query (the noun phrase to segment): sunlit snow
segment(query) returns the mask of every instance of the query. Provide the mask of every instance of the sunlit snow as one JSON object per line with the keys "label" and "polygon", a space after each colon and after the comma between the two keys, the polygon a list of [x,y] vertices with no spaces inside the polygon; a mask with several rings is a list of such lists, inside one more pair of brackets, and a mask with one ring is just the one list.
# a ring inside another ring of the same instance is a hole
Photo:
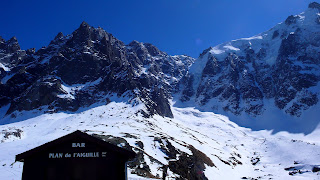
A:
{"label": "sunlit snow", "polygon": [[[240,127],[224,116],[208,112],[201,112],[193,108],[173,108],[174,119],[166,118],[158,116],[151,118],[144,118],[136,114],[137,110],[143,108],[142,105],[133,108],[130,104],[112,102],[109,104],[96,107],[76,113],[66,113],[46,114],[38,115],[33,118],[27,118],[23,121],[0,126],[0,179],[21,179],[22,168],[23,164],[19,162],[14,162],[15,155],[77,130],[87,131],[89,134],[93,133],[105,135],[109,135],[125,138],[130,145],[134,147],[137,140],[143,141],[145,147],[144,149],[145,153],[167,165],[166,155],[160,149],[159,145],[155,142],[153,137],[166,137],[171,138],[170,142],[179,150],[190,154],[191,152],[186,146],[191,145],[207,155],[212,160],[216,167],[206,166],[205,175],[210,179],[239,179],[243,177],[254,178],[261,177],[261,179],[303,179],[318,178],[317,173],[311,172],[311,168],[319,164],[320,154],[320,130],[319,128],[309,135],[297,134],[291,134],[284,132],[273,134],[269,131],[253,131],[249,129]],[[162,176],[159,164],[151,162],[148,157],[144,157],[149,166],[152,174]],[[235,154],[239,154],[238,160],[242,162],[242,165],[227,165],[222,160],[226,161]],[[298,166],[306,172],[292,176],[284,168]],[[22,131],[20,139],[14,136],[5,137],[5,132],[14,131],[18,129]],[[129,179],[135,180],[144,178],[131,173],[129,168]],[[168,174],[173,178],[178,176],[169,170]],[[259,158],[259,160],[254,166],[251,161]],[[127,133],[133,135],[139,139],[126,136]],[[33,112],[24,112],[26,115]]]}

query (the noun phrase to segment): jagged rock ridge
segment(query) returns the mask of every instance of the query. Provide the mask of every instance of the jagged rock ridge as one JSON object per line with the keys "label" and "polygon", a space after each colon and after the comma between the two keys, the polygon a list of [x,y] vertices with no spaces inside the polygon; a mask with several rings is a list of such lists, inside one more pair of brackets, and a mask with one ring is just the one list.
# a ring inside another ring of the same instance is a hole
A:
{"label": "jagged rock ridge", "polygon": [[245,38],[224,43],[214,47],[205,50],[191,67],[190,72],[181,80],[182,91],[178,98],[182,103],[193,104],[200,109],[207,111],[213,111],[228,115],[234,115],[235,119],[240,116],[255,119],[260,119],[270,113],[270,109],[278,109],[272,111],[277,111],[282,112],[293,119],[301,118],[303,113],[318,104],[320,88],[319,89],[320,71],[320,24],[319,9],[320,5],[317,3],[311,3],[306,11],[296,16],[289,16],[284,23],[279,24],[265,32],[250,38]]}
{"label": "jagged rock ridge", "polygon": [[10,114],[16,111],[29,110],[45,107],[51,112],[55,112],[60,110],[75,111],[80,107],[87,106],[99,102],[109,103],[111,97],[127,97],[134,105],[134,102],[140,102],[144,103],[148,111],[143,113],[147,116],[155,114],[159,114],[163,116],[172,117],[172,114],[168,100],[175,84],[181,79],[187,71],[188,67],[193,63],[194,59],[187,56],[170,56],[160,50],[151,44],[134,41],[127,45],[102,29],[92,27],[84,22],[72,34],[64,36],[61,32],[56,36],[47,47],[43,47],[36,52],[31,50],[25,51],[21,50],[15,37],[6,42],[1,38],[0,54],[1,72],[2,80],[0,86],[0,106],[11,105],[6,114]]}
{"label": "jagged rock ridge", "polygon": [[[173,117],[168,99],[173,98],[176,106],[195,106],[201,110],[216,112],[231,116],[234,121],[239,117],[247,119],[267,119],[266,115],[280,113],[279,118],[306,119],[305,114],[318,105],[320,88],[318,84],[320,77],[319,68],[320,58],[319,3],[311,3],[306,11],[298,15],[290,16],[283,22],[265,32],[250,38],[245,38],[225,43],[209,48],[203,52],[195,62],[193,58],[186,56],[169,56],[151,44],[134,41],[126,45],[122,42],[100,28],[94,28],[84,22],[70,36],[59,33],[49,45],[37,51],[31,49],[26,51],[21,50],[15,37],[7,41],[0,39],[0,69],[1,73],[0,96],[0,107],[8,107],[7,116],[17,111],[37,109],[48,109],[51,113],[62,110],[73,111],[98,102],[107,103],[120,97],[124,98],[132,104],[144,103],[147,110],[139,111],[146,116],[157,114],[169,117]],[[263,126],[259,128],[275,128]],[[285,127],[286,123],[281,124]]]}
{"label": "jagged rock ridge", "polygon": [[[186,56],[170,56],[150,44],[133,41],[128,46],[100,28],[94,28],[83,22],[78,29],[70,35],[59,33],[49,45],[37,51],[33,49],[25,51],[20,49],[15,37],[8,41],[1,39],[0,58],[1,81],[0,88],[0,108],[8,107],[6,119],[15,119],[18,111],[39,109],[52,113],[58,111],[75,111],[80,108],[97,103],[110,104],[74,114],[59,113],[62,118],[52,114],[36,117],[27,126],[23,122],[3,126],[1,142],[12,141],[25,136],[43,141],[49,136],[55,133],[79,129],[88,130],[108,141],[127,148],[133,148],[138,154],[138,158],[129,164],[132,173],[151,178],[160,178],[163,169],[167,168],[171,176],[177,179],[203,179],[226,176],[235,177],[243,174],[242,179],[250,179],[273,176],[280,177],[278,169],[290,171],[289,175],[311,173],[310,169],[319,168],[318,162],[308,163],[315,157],[299,157],[295,155],[292,166],[281,162],[270,164],[270,158],[279,159],[278,155],[288,149],[298,149],[287,154],[300,154],[305,147],[317,155],[318,145],[290,138],[286,139],[281,134],[277,137],[268,139],[251,133],[249,129],[241,128],[231,122],[225,117],[193,110],[174,107],[175,119],[161,117],[145,118],[155,114],[172,117],[169,100],[172,96],[184,103],[204,110],[226,112],[239,116],[246,114],[259,120],[268,110],[267,100],[273,101],[272,107],[292,117],[302,117],[304,112],[316,106],[319,98],[319,43],[317,3],[312,3],[307,11],[297,16],[289,16],[285,22],[260,35],[227,43],[205,50],[189,69],[194,60]],[[144,117],[129,105],[109,101],[128,101],[133,105],[146,105],[140,111]],[[22,144],[18,141],[12,149],[25,148],[31,144],[22,140]],[[273,150],[289,140],[292,145],[277,151]],[[243,171],[243,164],[251,168],[250,172]],[[8,166],[2,160],[2,167]],[[240,169],[240,174],[230,172],[236,172]]]}

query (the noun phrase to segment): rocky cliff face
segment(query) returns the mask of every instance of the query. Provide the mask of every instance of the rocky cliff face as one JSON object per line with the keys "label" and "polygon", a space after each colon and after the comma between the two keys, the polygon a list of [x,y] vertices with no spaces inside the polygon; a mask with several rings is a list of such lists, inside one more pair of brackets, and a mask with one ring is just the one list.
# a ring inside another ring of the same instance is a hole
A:
{"label": "rocky cliff face", "polygon": [[[156,114],[168,117],[173,117],[168,99],[174,98],[175,106],[195,106],[201,110],[216,112],[230,116],[234,121],[246,119],[254,120],[259,119],[270,119],[269,115],[274,114],[273,120],[281,123],[283,118],[298,120],[311,119],[304,114],[318,113],[314,110],[318,105],[320,88],[319,84],[320,76],[320,18],[319,13],[320,7],[319,3],[311,3],[306,11],[296,16],[290,16],[283,22],[265,32],[250,38],[244,38],[221,44],[215,47],[211,47],[204,51],[195,62],[193,58],[186,56],[170,56],[151,44],[134,41],[127,45],[102,29],[92,27],[84,22],[70,36],[59,33],[49,45],[37,51],[33,49],[27,50],[20,50],[16,37],[6,41],[0,38],[0,107],[7,107],[6,111],[7,115],[20,111],[38,109],[48,112],[65,111],[76,111],[81,107],[85,107],[97,103],[105,103],[122,98],[134,105],[143,103],[147,110],[139,111],[147,117]],[[259,128],[265,128],[265,123],[261,123]],[[309,121],[317,124],[318,120],[314,119]],[[286,122],[281,125],[286,127]]]}
{"label": "rocky cliff face", "polygon": [[126,98],[133,103],[144,103],[149,112],[141,112],[148,116],[155,114],[159,114],[163,116],[172,117],[172,114],[168,100],[171,96],[174,86],[185,74],[189,66],[193,63],[194,59],[187,56],[170,56],[160,50],[151,44],[134,41],[128,45],[126,45],[107,32],[100,28],[94,28],[83,22],[78,29],[70,35],[65,36],[60,32],[49,45],[35,52],[31,50],[25,51],[21,50],[17,41],[14,37],[7,42],[2,39],[0,48],[1,78],[0,90],[1,106],[11,105],[6,114],[10,114],[16,111],[38,109],[46,109],[50,112],[62,111],[75,111],[80,107],[84,107],[96,103],[107,103],[112,99],[121,97]]}
{"label": "rocky cliff face", "polygon": [[[300,135],[294,136],[281,133],[272,137],[268,131],[252,132],[229,121],[227,117],[198,110],[217,112],[229,116],[231,120],[251,127],[309,133],[319,124],[320,62],[320,5],[312,2],[305,12],[295,16],[290,16],[282,23],[265,32],[253,37],[236,40],[211,47],[204,51],[197,60],[187,56],[170,56],[151,44],[134,41],[127,45],[102,29],[92,27],[84,22],[70,35],[58,34],[47,47],[37,50],[21,50],[16,37],[9,40],[0,39],[0,124],[28,119],[32,121],[5,125],[1,132],[3,136],[0,143],[14,141],[23,137],[20,141],[4,145],[7,149],[3,154],[2,167],[10,169],[10,178],[15,155],[38,142],[44,143],[66,131],[82,130],[87,131],[114,144],[135,150],[139,156],[129,164],[131,173],[150,178],[160,178],[166,170],[169,177],[180,179],[202,179],[215,178],[244,179],[270,177],[286,179],[289,170],[289,176],[307,173],[308,178],[313,170],[315,177],[319,167],[315,159],[319,155],[316,134],[312,138]],[[22,117],[19,112],[33,110],[48,113],[63,111],[74,112],[81,108],[81,113],[64,113],[48,114],[29,119],[34,112],[25,113],[27,117]],[[94,104],[98,106],[85,111],[83,109]],[[175,102],[173,109],[169,102],[170,98]],[[279,156],[282,152],[289,153],[287,157]],[[12,157],[10,161],[6,160],[10,152]],[[308,141],[297,140],[303,137]],[[179,106],[198,108],[179,108]],[[156,114],[163,116],[149,117]],[[287,152],[288,148],[296,150]]]}
{"label": "rocky cliff face", "polygon": [[296,16],[289,16],[284,22],[277,25],[271,29],[254,37],[236,40],[218,45],[205,50],[191,67],[190,71],[181,82],[184,88],[179,98],[183,103],[193,103],[201,109],[235,115],[235,117],[245,116],[254,119],[258,119],[266,115],[270,109],[275,109],[288,115],[287,117],[298,118],[318,103],[319,99],[320,61],[320,24],[319,9],[320,7],[318,3],[311,3],[306,11]]}

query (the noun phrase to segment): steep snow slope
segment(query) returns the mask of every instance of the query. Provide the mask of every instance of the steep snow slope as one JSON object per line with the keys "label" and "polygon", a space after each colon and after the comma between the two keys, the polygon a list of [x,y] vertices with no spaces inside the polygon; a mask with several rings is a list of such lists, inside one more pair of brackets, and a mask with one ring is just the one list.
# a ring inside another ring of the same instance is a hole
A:
{"label": "steep snow slope", "polygon": [[[319,122],[318,118],[319,114],[315,113],[319,107],[320,89],[320,40],[320,4],[316,3],[311,3],[306,11],[298,15],[288,17],[284,22],[279,24],[267,31],[252,37],[235,40],[211,47],[204,51],[190,68],[189,72],[181,82],[183,90],[175,95],[176,107],[195,107],[200,110],[205,111],[210,111],[226,115],[231,119],[241,125],[256,129],[273,129],[277,131],[285,130],[291,132],[301,132],[307,134],[312,132]],[[270,118],[270,114],[277,115]]]}
{"label": "steep snow slope", "polygon": [[[224,116],[208,112],[201,112],[192,108],[172,108],[175,119],[158,116],[151,118],[144,118],[137,111],[144,108],[143,105],[135,106],[121,102],[112,102],[107,105],[96,105],[72,114],[68,113],[60,113],[36,115],[36,111],[28,112],[21,112],[25,115],[34,118],[27,118],[23,121],[0,126],[0,180],[21,179],[22,163],[14,162],[15,155],[72,132],[78,129],[90,134],[94,134],[123,147],[130,147],[139,154],[139,158],[134,165],[129,163],[129,178],[138,179],[145,175],[149,179],[162,176],[163,165],[168,165],[168,179],[175,179],[179,177],[190,179],[238,179],[242,178],[281,179],[316,179],[320,177],[318,172],[312,172],[312,168],[320,166],[320,128],[309,135],[282,133],[272,135],[271,131],[254,131],[240,127]],[[175,168],[178,162],[182,169]],[[288,174],[293,172],[293,176]]]}
{"label": "steep snow slope", "polygon": [[[22,163],[14,163],[14,156],[27,150],[79,129],[119,146],[133,149],[138,155],[137,159],[129,163],[129,175],[131,179],[148,179],[161,178],[163,170],[168,166],[168,179],[308,179],[319,179],[320,157],[319,98],[320,94],[320,14],[320,4],[312,3],[304,13],[294,16],[289,16],[286,21],[265,32],[253,37],[231,41],[205,50],[189,69],[194,60],[187,56],[170,56],[150,44],[134,41],[127,46],[100,28],[94,28],[83,22],[73,34],[65,36],[59,33],[49,46],[36,51],[32,50],[25,51],[21,50],[15,38],[5,41],[0,38],[0,80],[0,179],[21,179]],[[238,126],[229,120],[257,129],[272,129],[275,131],[256,131]],[[305,134],[290,134],[281,130],[304,133]],[[173,93],[175,103],[168,103]],[[217,115],[211,112],[221,113],[228,116]]]}

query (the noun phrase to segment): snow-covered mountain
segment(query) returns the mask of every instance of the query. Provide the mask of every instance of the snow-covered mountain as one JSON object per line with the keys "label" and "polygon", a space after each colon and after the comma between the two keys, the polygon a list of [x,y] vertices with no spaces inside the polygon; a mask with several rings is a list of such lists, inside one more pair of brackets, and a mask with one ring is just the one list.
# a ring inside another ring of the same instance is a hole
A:
{"label": "snow-covered mountain", "polygon": [[[71,132],[79,129],[122,147],[134,150],[138,155],[137,159],[129,163],[129,178],[134,179],[162,179],[162,171],[167,168],[168,179],[315,179],[319,179],[320,139],[319,117],[320,69],[320,5],[312,2],[306,11],[296,16],[289,16],[286,20],[267,31],[255,36],[224,43],[206,50],[196,59],[183,55],[170,56],[151,44],[134,41],[127,45],[102,29],[93,27],[84,22],[70,35],[58,34],[46,48],[21,50],[16,37],[6,41],[0,37],[0,179],[21,179],[22,164],[13,162],[15,155]],[[289,134],[295,131],[302,134]],[[237,124],[252,128],[241,127]]]}
{"label": "snow-covered mountain", "polygon": [[25,116],[36,116],[32,118],[25,118],[18,122],[0,126],[0,179],[7,180],[12,179],[16,180],[21,179],[23,163],[14,162],[15,155],[77,130],[81,130],[124,148],[131,148],[138,154],[136,160],[128,164],[129,179],[134,180],[158,179],[162,177],[164,167],[167,167],[167,179],[188,179],[192,180],[201,179],[277,179],[281,180],[288,179],[319,179],[320,139],[320,128],[306,136],[302,134],[291,134],[284,132],[275,135],[270,131],[254,131],[241,127],[230,121],[227,117],[208,112],[201,112],[193,108],[180,108],[172,107],[172,111],[175,118],[168,118],[157,115],[147,118],[137,112],[145,108],[142,104],[134,107],[129,103],[119,102],[112,102],[107,105],[94,105],[86,110],[82,109],[75,113],[38,114],[36,110],[27,112]]}
{"label": "snow-covered mountain", "polygon": [[[83,22],[78,29],[70,35],[64,36],[61,32],[56,36],[47,47],[42,48],[36,52],[27,53],[20,48],[15,38],[8,41],[1,40],[0,53],[1,73],[0,96],[0,106],[6,108],[6,112],[1,117],[8,115],[12,117],[16,117],[18,112],[24,110],[42,109],[47,106],[50,112],[62,111],[75,111],[80,107],[84,107],[97,102],[109,103],[113,96],[131,97],[133,104],[143,103],[147,108],[147,112],[140,112],[147,116],[157,114],[168,117],[172,117],[172,113],[168,101],[175,86],[187,71],[189,66],[193,63],[194,59],[190,57],[182,55],[178,56],[170,56],[148,43],[141,43],[134,41],[127,45],[122,42],[100,28],[94,28]],[[2,124],[7,122],[1,121]]]}
{"label": "snow-covered mountain", "polygon": [[[311,132],[319,122],[319,110],[320,76],[320,5],[317,3],[311,3],[306,11],[296,16],[289,16],[284,22],[279,24],[267,31],[250,38],[244,38],[224,43],[208,49],[204,51],[191,67],[190,71],[183,81],[184,87],[182,93],[178,97],[182,103],[178,103],[177,106],[193,105],[202,110],[217,112],[227,115],[239,123],[243,125],[259,129],[267,129],[286,130],[294,132]],[[288,122],[293,124],[288,126]]]}
{"label": "snow-covered mountain", "polygon": [[145,117],[157,114],[167,117],[173,117],[169,103],[170,98],[174,101],[176,107],[195,107],[202,111],[209,111],[226,115],[239,124],[256,129],[269,129],[308,133],[312,132],[318,123],[319,108],[320,50],[319,11],[320,7],[319,3],[311,3],[306,11],[296,16],[290,16],[283,22],[265,32],[250,38],[245,38],[224,43],[207,49],[196,60],[185,55],[171,56],[166,54],[151,44],[134,41],[126,45],[102,29],[92,27],[84,22],[71,34],[65,36],[60,32],[48,46],[36,51],[32,49],[25,51],[20,49],[17,39],[13,38],[7,41],[0,39],[0,79],[0,106],[4,112],[0,117],[12,117],[0,123],[14,122],[20,111],[37,109],[41,110],[48,107],[47,112],[69,111],[73,112],[81,107],[85,107],[98,102],[109,102],[115,97],[129,97],[133,104],[143,104],[147,107],[147,111],[140,111]]}

